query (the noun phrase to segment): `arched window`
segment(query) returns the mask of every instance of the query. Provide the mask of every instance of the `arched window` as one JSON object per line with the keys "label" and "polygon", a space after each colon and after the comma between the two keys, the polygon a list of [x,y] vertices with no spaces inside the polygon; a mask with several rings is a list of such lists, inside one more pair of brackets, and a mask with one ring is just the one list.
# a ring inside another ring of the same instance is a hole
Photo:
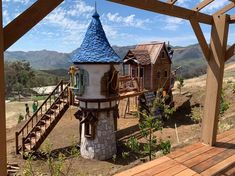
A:
{"label": "arched window", "polygon": [[162,51],[161,56],[161,58],[165,58],[165,53],[166,52]]}

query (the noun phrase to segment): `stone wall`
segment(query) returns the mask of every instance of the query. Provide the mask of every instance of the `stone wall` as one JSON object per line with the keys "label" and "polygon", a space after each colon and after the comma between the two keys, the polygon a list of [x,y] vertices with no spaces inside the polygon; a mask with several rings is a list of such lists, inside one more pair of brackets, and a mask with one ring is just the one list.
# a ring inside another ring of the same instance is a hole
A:
{"label": "stone wall", "polygon": [[116,148],[116,139],[114,129],[114,123],[113,112],[111,111],[110,110],[109,117],[107,116],[107,112],[100,112],[98,118],[98,122],[97,124],[95,138],[93,139],[86,138],[84,135],[85,131],[84,124],[82,125],[81,146],[81,156],[85,158],[90,159],[104,160],[112,158],[114,154],[116,154],[117,149]]}

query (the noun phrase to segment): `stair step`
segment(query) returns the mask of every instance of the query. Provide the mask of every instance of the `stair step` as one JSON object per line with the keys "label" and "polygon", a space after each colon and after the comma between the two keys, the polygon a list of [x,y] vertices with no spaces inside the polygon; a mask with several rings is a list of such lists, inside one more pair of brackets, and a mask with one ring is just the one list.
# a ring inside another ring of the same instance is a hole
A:
{"label": "stair step", "polygon": [[43,118],[43,120],[47,120],[45,121],[49,122],[48,124],[50,124],[50,120],[50,118],[52,122],[55,118],[55,116],[54,115],[46,114],[45,114]]}
{"label": "stair step", "polygon": [[50,108],[53,109],[58,109],[58,105],[54,105]]}
{"label": "stair step", "polygon": [[50,114],[54,114],[56,111],[56,109],[48,109],[50,110],[46,113]]}

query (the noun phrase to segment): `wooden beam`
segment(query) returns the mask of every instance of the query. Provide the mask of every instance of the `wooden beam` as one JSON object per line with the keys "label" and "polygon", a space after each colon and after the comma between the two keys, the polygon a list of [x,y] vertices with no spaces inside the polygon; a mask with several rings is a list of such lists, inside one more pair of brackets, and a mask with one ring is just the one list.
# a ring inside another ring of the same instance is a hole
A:
{"label": "wooden beam", "polygon": [[31,7],[26,10],[20,15],[17,17],[4,28],[4,50],[6,50],[19,39],[25,34],[38,23],[54,9],[61,3],[65,0],[49,0],[51,1],[45,0],[37,0]]}
{"label": "wooden beam", "polygon": [[229,20],[230,24],[231,24],[235,23],[235,15],[230,15],[230,19]]}
{"label": "wooden beam", "polygon": [[168,0],[167,3],[174,5],[177,1],[178,0]]}
{"label": "wooden beam", "polygon": [[181,7],[174,5],[168,4],[168,3],[155,0],[146,0],[142,1],[138,0],[107,0],[109,1],[125,5],[130,6],[141,9],[167,15],[184,19],[189,19],[194,18],[198,20],[198,22],[208,24],[212,24],[212,16],[199,12],[198,12]]}
{"label": "wooden beam", "polygon": [[210,54],[210,50],[205,38],[205,37],[198,22],[199,21],[193,20],[195,19],[191,19],[190,22],[196,36],[198,40],[204,55],[207,61],[209,61]]}
{"label": "wooden beam", "polygon": [[213,14],[216,15],[220,15],[224,14],[228,11],[235,7],[235,2],[231,2],[230,4],[226,5],[226,6],[215,13]]}
{"label": "wooden beam", "polygon": [[193,10],[198,11],[199,11],[208,5],[215,0],[204,0],[196,6]]}
{"label": "wooden beam", "polygon": [[229,25],[228,20],[229,16],[225,14],[220,16],[215,15],[213,16],[214,22],[212,26],[211,37],[211,42],[210,51],[211,49],[210,59],[208,62],[207,77],[206,92],[206,96],[204,110],[204,115],[202,121],[202,142],[208,145],[214,145],[216,141],[216,137],[218,126],[218,121],[220,105],[221,94],[223,81],[224,67],[226,53],[228,34]]}
{"label": "wooden beam", "polygon": [[0,15],[0,171],[1,175],[6,176],[7,174],[7,152],[6,147],[7,149],[6,138],[6,124],[5,105],[5,90],[4,67],[4,58],[3,39],[3,32],[2,13],[3,15],[2,8],[2,0],[0,0],[0,10],[1,8]]}
{"label": "wooden beam", "polygon": [[235,55],[235,44],[232,45],[232,46],[227,49],[226,53],[225,62]]}

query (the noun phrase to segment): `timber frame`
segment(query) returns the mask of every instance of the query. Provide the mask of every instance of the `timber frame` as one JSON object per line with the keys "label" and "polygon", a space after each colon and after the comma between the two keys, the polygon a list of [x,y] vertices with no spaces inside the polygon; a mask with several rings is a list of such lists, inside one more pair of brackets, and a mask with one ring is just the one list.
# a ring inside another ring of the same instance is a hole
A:
{"label": "timber frame", "polygon": [[[156,0],[146,0],[142,1],[138,0],[109,0],[109,1],[133,7],[149,11],[171,16],[181,18],[189,21],[198,40],[201,47],[203,53],[208,64],[207,74],[206,95],[205,103],[204,108],[204,114],[202,122],[201,140],[204,144],[211,145],[215,145],[218,125],[218,121],[221,95],[223,80],[224,70],[224,66],[225,62],[235,55],[235,43],[229,48],[227,50],[227,45],[229,25],[235,23],[235,15],[226,14],[227,12],[235,7],[235,0],[228,0],[228,4],[213,14],[211,15],[205,13],[199,12],[215,0],[203,0],[192,9],[189,9],[175,5],[177,2],[177,0],[165,0],[165,2]],[[211,26],[211,35],[210,44],[207,43],[205,37],[201,28],[200,23],[206,24]]]}
{"label": "timber frame", "polygon": [[[204,118],[203,118],[202,141],[205,143],[211,145],[215,144],[218,122],[218,117],[219,105],[224,69],[224,62],[234,55],[235,51],[235,45],[233,45],[226,51],[229,24],[235,23],[235,15],[226,15],[225,13],[229,10],[234,7],[234,0],[229,0],[232,2],[219,11],[212,15],[202,13],[199,11],[214,0],[205,0],[196,6],[196,8],[191,10],[174,5],[178,0],[167,0],[163,2],[155,0],[146,0],[142,1],[138,0],[112,0],[110,1],[154,12],[172,16],[188,20],[190,21],[201,46],[206,59],[208,62],[207,91]],[[65,0],[38,0],[30,7],[12,21],[7,26],[3,27],[2,18],[3,11],[2,8],[2,0],[0,0],[0,6],[1,10],[0,17],[0,22],[1,24],[0,31],[0,107],[0,171],[1,175],[6,176],[7,174],[6,140],[6,130],[5,107],[5,101],[4,70],[4,51],[6,50],[31,29],[60,4]],[[211,42],[210,47],[206,42],[205,38],[200,27],[199,23],[212,25]]]}

